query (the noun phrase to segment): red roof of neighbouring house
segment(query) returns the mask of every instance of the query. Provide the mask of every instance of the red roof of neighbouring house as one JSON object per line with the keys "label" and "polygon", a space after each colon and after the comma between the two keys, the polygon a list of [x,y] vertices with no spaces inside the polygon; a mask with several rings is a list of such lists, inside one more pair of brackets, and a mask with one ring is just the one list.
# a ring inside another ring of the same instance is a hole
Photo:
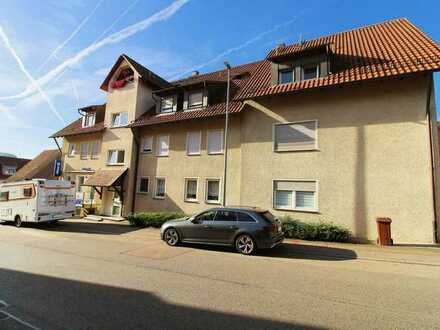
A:
{"label": "red roof of neighbouring house", "polygon": [[[283,47],[278,47],[270,51],[266,60],[261,63],[253,76],[237,97],[239,99],[247,99],[251,98],[332,86],[374,79],[392,77],[429,71],[436,71],[440,69],[440,47],[422,31],[406,19],[398,19],[331,35],[304,42]],[[345,65],[344,69],[332,72],[326,77],[272,86],[271,81],[271,64],[268,60],[274,60],[281,57],[293,56],[298,53],[324,45],[329,47],[334,61],[343,61]]]}

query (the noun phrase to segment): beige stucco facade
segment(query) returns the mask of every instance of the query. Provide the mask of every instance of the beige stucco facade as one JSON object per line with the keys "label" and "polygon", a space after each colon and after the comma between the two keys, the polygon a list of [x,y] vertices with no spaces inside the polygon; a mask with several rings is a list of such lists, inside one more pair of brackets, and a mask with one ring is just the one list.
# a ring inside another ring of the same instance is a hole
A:
{"label": "beige stucco facade", "polygon": [[[357,239],[375,240],[377,236],[375,218],[380,216],[389,217],[393,220],[392,231],[395,242],[429,243],[433,241],[433,222],[435,218],[434,189],[432,175],[432,165],[438,162],[437,157],[432,161],[431,150],[430,124],[427,111],[430,74],[411,78],[370,82],[342,88],[335,88],[287,96],[270,97],[248,102],[241,114],[231,116],[227,189],[227,204],[258,206],[272,210],[277,215],[289,215],[293,218],[305,221],[329,221],[349,227]],[[150,178],[150,192],[145,194],[136,193],[136,211],[178,210],[189,214],[213,206],[205,202],[205,185],[208,178],[223,178],[223,155],[208,155],[206,151],[206,136],[208,129],[224,127],[224,118],[218,118],[151,126],[140,129],[139,135],[156,137],[160,134],[170,134],[170,151],[168,157],[158,157],[154,154],[140,154],[139,159],[138,177],[145,176]],[[273,203],[273,180],[312,180],[317,182],[317,212],[282,211],[275,209]],[[304,120],[318,120],[318,149],[313,151],[273,152],[273,124]],[[186,156],[186,134],[192,131],[202,131],[201,156]],[[185,178],[198,178],[198,202],[185,202],[184,197]],[[155,199],[153,195],[155,177],[166,177],[166,199]],[[435,106],[431,104],[432,118],[436,119]]]}
{"label": "beige stucco facade", "polygon": [[[64,176],[78,183],[78,176],[89,176],[95,173],[99,170],[127,169],[123,182],[123,199],[121,215],[127,215],[131,210],[133,195],[133,190],[132,188],[135,184],[135,177],[133,164],[135,159],[135,143],[131,129],[127,126],[119,127],[112,127],[112,119],[114,114],[124,112],[128,112],[128,122],[130,123],[139,117],[145,110],[154,105],[153,99],[151,95],[152,91],[151,87],[142,81],[135,71],[133,82],[128,83],[125,87],[113,90],[109,88],[107,98],[104,121],[105,131],[93,134],[84,134],[71,136],[64,139],[63,147],[64,161]],[[104,187],[102,191],[102,199],[95,193],[95,201],[98,206],[98,213],[106,215],[112,215],[113,199],[118,196],[110,189]],[[81,159],[79,152],[81,143],[99,141],[99,154],[97,159],[91,159],[90,155],[85,159]],[[125,150],[124,164],[110,165],[107,163],[109,150]],[[69,144],[74,142],[77,146],[77,154],[72,157],[68,156]],[[118,75],[120,69],[131,65],[127,62],[123,61],[120,65],[119,70],[115,70],[114,77]],[[83,190],[88,191],[93,188],[83,188]]]}

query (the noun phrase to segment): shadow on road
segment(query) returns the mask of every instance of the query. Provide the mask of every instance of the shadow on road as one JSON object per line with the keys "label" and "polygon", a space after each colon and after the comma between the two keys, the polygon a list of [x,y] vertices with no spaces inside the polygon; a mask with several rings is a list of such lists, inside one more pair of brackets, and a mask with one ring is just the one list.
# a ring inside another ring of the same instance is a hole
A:
{"label": "shadow on road", "polygon": [[89,222],[85,222],[81,220],[71,220],[69,221],[60,221],[56,223],[25,223],[23,227],[32,228],[48,231],[71,233],[84,233],[88,234],[109,235],[120,235],[135,231],[141,228],[134,227],[127,224],[119,223],[111,223],[99,222],[95,223]]}
{"label": "shadow on road", "polygon": [[[155,294],[147,292],[51,277],[9,270],[0,268],[0,298],[11,306],[1,308],[41,329],[63,329],[67,326],[71,329],[208,329],[319,329],[307,325],[284,322],[237,314],[214,311],[215,306],[210,306],[210,310],[174,304],[163,300]],[[0,320],[0,328],[9,320]]]}
{"label": "shadow on road", "polygon": [[[320,260],[337,261],[358,259],[355,251],[348,249],[336,248],[320,246],[304,245],[300,244],[284,243],[272,249],[262,250],[258,250],[252,257],[263,257],[280,258],[297,259]],[[182,244],[182,246],[202,249],[204,250],[219,251],[229,253],[237,253],[232,247],[224,246],[202,245]]]}

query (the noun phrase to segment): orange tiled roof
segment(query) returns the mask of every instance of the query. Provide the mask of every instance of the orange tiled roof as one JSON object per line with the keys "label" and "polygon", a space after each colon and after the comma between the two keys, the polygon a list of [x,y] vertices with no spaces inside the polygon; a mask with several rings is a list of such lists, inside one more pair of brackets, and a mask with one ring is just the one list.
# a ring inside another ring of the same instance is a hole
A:
{"label": "orange tiled roof", "polygon": [[[269,52],[268,59],[261,63],[253,76],[239,94],[236,99],[244,99],[330,86],[361,81],[429,71],[435,71],[440,69],[440,47],[424,33],[406,19],[394,20],[331,35],[308,41],[304,43],[275,48]],[[271,86],[271,63],[267,60],[285,56],[290,56],[308,49],[313,49],[325,45],[329,45],[335,65],[339,61],[344,63],[344,68],[331,72],[328,76],[309,80]]]}

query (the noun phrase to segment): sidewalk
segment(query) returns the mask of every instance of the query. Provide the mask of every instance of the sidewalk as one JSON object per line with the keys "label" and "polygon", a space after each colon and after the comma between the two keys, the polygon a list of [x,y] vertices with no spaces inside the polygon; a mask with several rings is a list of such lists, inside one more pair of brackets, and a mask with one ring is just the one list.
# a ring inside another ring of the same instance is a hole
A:
{"label": "sidewalk", "polygon": [[356,255],[356,259],[384,262],[388,262],[434,266],[440,267],[440,246],[429,245],[425,246],[416,245],[412,246],[401,246],[397,245],[393,246],[380,246],[369,244],[335,243],[329,242],[307,241],[291,239],[287,239],[283,242],[296,246],[295,252],[299,254],[311,254],[315,253],[311,248],[316,247],[320,248],[315,250],[317,255],[324,255],[329,258],[342,259],[346,258],[346,251],[350,251]]}

